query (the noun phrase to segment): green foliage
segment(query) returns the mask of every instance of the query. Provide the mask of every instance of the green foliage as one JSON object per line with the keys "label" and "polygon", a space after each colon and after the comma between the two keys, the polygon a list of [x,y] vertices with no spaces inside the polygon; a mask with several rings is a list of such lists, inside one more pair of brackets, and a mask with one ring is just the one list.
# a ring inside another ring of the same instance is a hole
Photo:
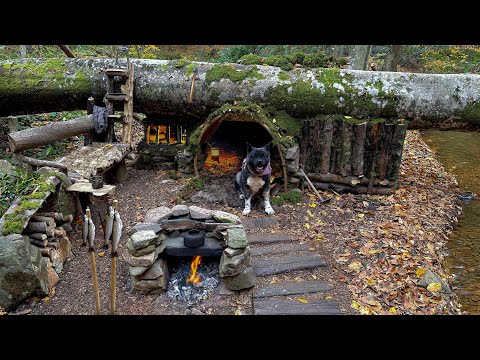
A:
{"label": "green foliage", "polygon": [[285,72],[281,72],[278,74],[278,78],[281,80],[286,81],[290,79],[290,76]]}
{"label": "green foliage", "polygon": [[272,198],[271,200],[272,204],[276,205],[281,206],[287,203],[295,204],[303,202],[303,197],[302,193],[294,191],[290,191],[281,193],[277,196]]}
{"label": "green foliage", "polygon": [[288,54],[288,59],[294,64],[302,64],[304,63],[305,55],[306,57],[305,53],[297,51],[289,55]]}
{"label": "green foliage", "polygon": [[324,51],[321,51],[315,54],[306,54],[303,62],[303,65],[310,68],[325,67],[326,67],[328,58]]}
{"label": "green foliage", "polygon": [[197,190],[203,190],[205,186],[204,179],[199,177],[193,177],[186,185],[186,187],[189,188]]}
{"label": "green foliage", "polygon": [[24,211],[25,210],[34,209],[38,208],[40,204],[39,201],[29,200],[23,200],[14,210],[14,212],[19,213]]}
{"label": "green foliage", "polygon": [[174,63],[174,66],[177,68],[181,68],[187,65],[189,62],[186,58],[182,58],[178,60],[177,59]]}
{"label": "green foliage", "polygon": [[191,63],[187,65],[185,75],[188,77],[190,77],[193,73],[195,69],[195,64]]}
{"label": "green foliage", "polygon": [[262,62],[262,57],[261,57],[258,55],[250,53],[241,57],[237,62],[245,65],[261,64]]}
{"label": "green foliage", "polygon": [[293,69],[293,65],[291,61],[285,56],[270,56],[272,57],[268,57],[263,60],[267,65],[280,67],[282,70],[287,71]]}
{"label": "green foliage", "polygon": [[226,63],[236,63],[243,56],[252,53],[256,53],[257,45],[232,45],[228,46],[221,50],[218,56],[218,61]]}

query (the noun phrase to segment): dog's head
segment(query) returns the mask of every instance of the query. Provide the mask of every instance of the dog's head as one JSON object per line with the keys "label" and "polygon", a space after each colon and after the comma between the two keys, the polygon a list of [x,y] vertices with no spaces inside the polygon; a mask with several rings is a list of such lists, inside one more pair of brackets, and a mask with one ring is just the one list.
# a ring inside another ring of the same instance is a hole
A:
{"label": "dog's head", "polygon": [[264,147],[257,148],[247,143],[247,164],[250,170],[258,174],[263,174],[266,170],[269,165],[270,161],[270,147],[271,143],[266,144]]}

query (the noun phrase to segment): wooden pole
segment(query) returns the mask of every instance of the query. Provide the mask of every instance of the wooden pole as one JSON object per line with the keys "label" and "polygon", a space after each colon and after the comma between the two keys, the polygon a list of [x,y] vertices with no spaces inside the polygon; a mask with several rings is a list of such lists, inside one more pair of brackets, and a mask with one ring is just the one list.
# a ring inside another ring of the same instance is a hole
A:
{"label": "wooden pole", "polygon": [[93,244],[94,234],[90,234],[91,228],[90,229],[91,214],[90,207],[86,207],[86,214],[89,220],[89,234],[88,238],[89,242],[89,249],[90,261],[92,272],[93,289],[94,293],[95,301],[95,307],[96,309],[95,314],[98,315],[100,314],[100,302],[98,282],[96,265],[95,258],[95,252]]}
{"label": "wooden pole", "polygon": [[[17,117],[9,116],[8,119],[8,124],[9,132],[12,133],[17,132],[18,130],[19,125],[18,124],[18,119]],[[21,159],[19,155],[14,153],[14,152],[11,148],[11,150],[13,153],[12,157],[13,159],[13,164],[17,166],[20,166],[21,164]]]}
{"label": "wooden pole", "polygon": [[306,180],[310,187],[315,193],[321,202],[325,202],[325,201],[313,185],[307,176],[304,172],[302,168],[300,168],[299,171]]}
{"label": "wooden pole", "polygon": [[[112,251],[111,258],[112,256],[111,272],[110,295],[110,315],[114,315],[116,310],[116,271],[117,253],[117,249],[114,244],[114,240],[117,235],[116,233],[118,229],[114,221],[112,232]],[[115,213],[118,212],[118,200],[113,200],[114,218],[115,220]]]}

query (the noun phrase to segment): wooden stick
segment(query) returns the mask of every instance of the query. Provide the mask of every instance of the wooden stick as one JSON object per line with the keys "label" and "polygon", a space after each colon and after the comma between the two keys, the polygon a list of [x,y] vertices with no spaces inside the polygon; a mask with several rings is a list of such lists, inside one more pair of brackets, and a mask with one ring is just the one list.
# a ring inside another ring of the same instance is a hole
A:
{"label": "wooden stick", "polygon": [[110,293],[110,314],[114,316],[116,309],[116,266],[117,254],[115,253],[116,254],[112,254],[111,276]]}
{"label": "wooden stick", "polygon": [[191,87],[189,97],[189,103],[192,103],[193,99],[193,95],[195,82],[196,78],[196,73],[194,70],[192,76],[192,80]]}
{"label": "wooden stick", "polygon": [[90,249],[89,251],[90,255],[90,260],[92,271],[93,288],[94,292],[95,300],[95,307],[96,309],[95,314],[98,315],[100,314],[100,305],[99,290],[98,283],[96,266],[95,257],[95,253],[94,249]]}
{"label": "wooden stick", "polygon": [[[115,314],[116,306],[116,269],[117,251],[113,252],[112,253],[111,275],[110,294],[110,314],[113,315]],[[113,200],[113,203],[114,215],[115,217],[115,212],[118,211],[118,200]],[[115,228],[115,220],[114,222],[112,232],[112,251],[113,249],[113,243]]]}
{"label": "wooden stick", "polygon": [[[100,302],[99,291],[97,273],[95,258],[95,252],[94,248],[90,243],[88,240],[89,244],[89,251],[91,268],[92,272],[92,276],[93,288],[95,300],[95,307],[96,309],[95,314],[98,315],[100,314]],[[87,207],[86,210],[86,214],[89,220],[90,218],[91,220],[91,211],[89,207]],[[90,229],[90,225],[88,228]]]}
{"label": "wooden stick", "polygon": [[313,185],[310,180],[304,172],[302,168],[300,168],[299,171],[306,180],[310,187],[315,193],[321,202],[325,202],[325,201]]}

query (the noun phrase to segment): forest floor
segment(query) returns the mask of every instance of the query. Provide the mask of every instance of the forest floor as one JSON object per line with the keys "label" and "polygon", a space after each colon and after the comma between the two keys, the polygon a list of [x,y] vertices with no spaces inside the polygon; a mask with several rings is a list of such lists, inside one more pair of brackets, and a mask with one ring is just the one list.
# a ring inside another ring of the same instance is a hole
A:
{"label": "forest floor", "polygon": [[[290,234],[298,241],[308,240],[315,245],[311,248],[325,259],[327,266],[320,271],[314,270],[281,274],[275,278],[257,278],[257,283],[285,280],[294,281],[318,279],[326,281],[335,287],[328,296],[338,304],[343,314],[461,314],[455,293],[445,294],[434,287],[424,288],[416,283],[427,269],[449,281],[453,279],[442,268],[442,259],[447,255],[444,247],[461,211],[457,198],[459,191],[455,177],[446,171],[430,148],[423,141],[417,131],[408,130],[399,177],[399,188],[391,195],[367,195],[335,194],[329,202],[320,204],[308,188],[303,191],[303,203],[274,206],[277,224],[263,231]],[[178,301],[173,301],[165,295],[142,295],[131,291],[131,283],[127,265],[123,259],[127,231],[137,222],[141,222],[149,209],[181,203],[190,205],[196,193],[187,187],[188,179],[171,179],[164,170],[141,170],[129,167],[129,180],[117,186],[115,197],[119,202],[125,232],[121,240],[117,270],[117,314],[148,315],[211,314],[215,315],[252,314],[252,294],[255,288],[223,295],[219,287],[206,299],[192,307]],[[93,314],[95,310],[88,253],[85,247],[81,247],[81,227],[70,235],[74,256],[66,262],[54,292],[44,299],[33,298],[19,306],[15,312],[35,314]],[[102,314],[108,314],[111,257],[108,250],[104,253],[100,247],[103,232],[97,231],[96,254]],[[197,203],[197,206],[231,212],[243,219],[240,206],[218,203]],[[204,191],[222,186],[234,188],[231,179],[210,181],[207,177]],[[251,212],[253,217],[266,216],[257,209]],[[249,232],[258,232],[263,230],[254,229]]]}

